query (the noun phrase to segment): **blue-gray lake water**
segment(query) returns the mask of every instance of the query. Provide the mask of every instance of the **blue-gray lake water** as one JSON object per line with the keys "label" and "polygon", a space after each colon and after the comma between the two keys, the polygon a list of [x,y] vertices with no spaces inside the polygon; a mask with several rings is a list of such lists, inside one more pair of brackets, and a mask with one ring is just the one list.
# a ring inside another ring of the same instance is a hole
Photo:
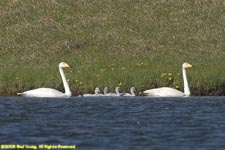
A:
{"label": "blue-gray lake water", "polygon": [[32,145],[47,144],[76,145],[76,150],[156,150],[221,150],[225,149],[225,97],[200,97],[178,98],[159,98],[137,97],[89,97],[83,98],[79,97],[75,97],[64,99],[9,97],[0,97],[0,144],[28,144]]}

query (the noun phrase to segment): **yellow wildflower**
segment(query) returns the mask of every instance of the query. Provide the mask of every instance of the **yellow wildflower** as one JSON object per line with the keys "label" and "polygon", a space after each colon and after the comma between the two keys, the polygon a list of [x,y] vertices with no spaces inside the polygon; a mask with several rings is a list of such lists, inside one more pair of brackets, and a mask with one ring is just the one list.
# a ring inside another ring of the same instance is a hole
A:
{"label": "yellow wildflower", "polygon": [[161,77],[167,76],[166,75],[166,73],[161,73]]}

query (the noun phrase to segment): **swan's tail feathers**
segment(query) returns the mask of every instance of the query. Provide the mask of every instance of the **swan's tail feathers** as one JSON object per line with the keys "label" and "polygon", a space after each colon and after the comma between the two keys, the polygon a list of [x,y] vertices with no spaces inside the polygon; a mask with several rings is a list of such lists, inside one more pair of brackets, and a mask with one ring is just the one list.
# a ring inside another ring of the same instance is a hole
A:
{"label": "swan's tail feathers", "polygon": [[144,93],[145,92],[139,92],[138,95],[141,96],[145,96]]}
{"label": "swan's tail feathers", "polygon": [[22,96],[26,94],[23,93],[17,93],[18,96]]}
{"label": "swan's tail feathers", "polygon": [[144,96],[148,96],[148,93],[146,93],[142,92],[141,95]]}
{"label": "swan's tail feathers", "polygon": [[143,93],[142,91],[141,96],[154,96],[152,93],[144,92]]}

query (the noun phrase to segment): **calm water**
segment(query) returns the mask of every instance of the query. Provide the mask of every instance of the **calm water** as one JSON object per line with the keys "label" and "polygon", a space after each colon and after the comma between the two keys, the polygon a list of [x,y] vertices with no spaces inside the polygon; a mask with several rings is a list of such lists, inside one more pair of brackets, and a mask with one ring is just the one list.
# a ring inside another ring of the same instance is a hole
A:
{"label": "calm water", "polygon": [[213,150],[224,149],[225,145],[225,97],[201,97],[179,98],[163,98],[131,97],[123,98],[125,97],[106,98],[102,97],[96,98],[83,98],[75,97],[67,99],[43,99],[33,98],[11,97],[0,97],[0,144],[47,144],[76,145],[78,150],[104,150],[108,149],[135,150],[139,149],[142,150],[187,150],[191,149],[204,150]]}

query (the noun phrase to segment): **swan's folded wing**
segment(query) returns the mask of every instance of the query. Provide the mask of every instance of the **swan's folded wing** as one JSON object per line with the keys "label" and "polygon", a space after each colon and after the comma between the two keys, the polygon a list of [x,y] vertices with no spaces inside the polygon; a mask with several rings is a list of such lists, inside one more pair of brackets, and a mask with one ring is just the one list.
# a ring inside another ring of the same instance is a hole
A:
{"label": "swan's folded wing", "polygon": [[166,87],[161,87],[163,88],[159,88],[147,90],[143,92],[143,95],[146,96],[152,96],[167,97],[177,97],[184,96],[184,93],[181,92],[175,89]]}
{"label": "swan's folded wing", "polygon": [[64,93],[61,92],[54,89],[48,88],[37,88],[39,89],[30,90],[22,93],[18,93],[18,95],[29,97],[66,97]]}

